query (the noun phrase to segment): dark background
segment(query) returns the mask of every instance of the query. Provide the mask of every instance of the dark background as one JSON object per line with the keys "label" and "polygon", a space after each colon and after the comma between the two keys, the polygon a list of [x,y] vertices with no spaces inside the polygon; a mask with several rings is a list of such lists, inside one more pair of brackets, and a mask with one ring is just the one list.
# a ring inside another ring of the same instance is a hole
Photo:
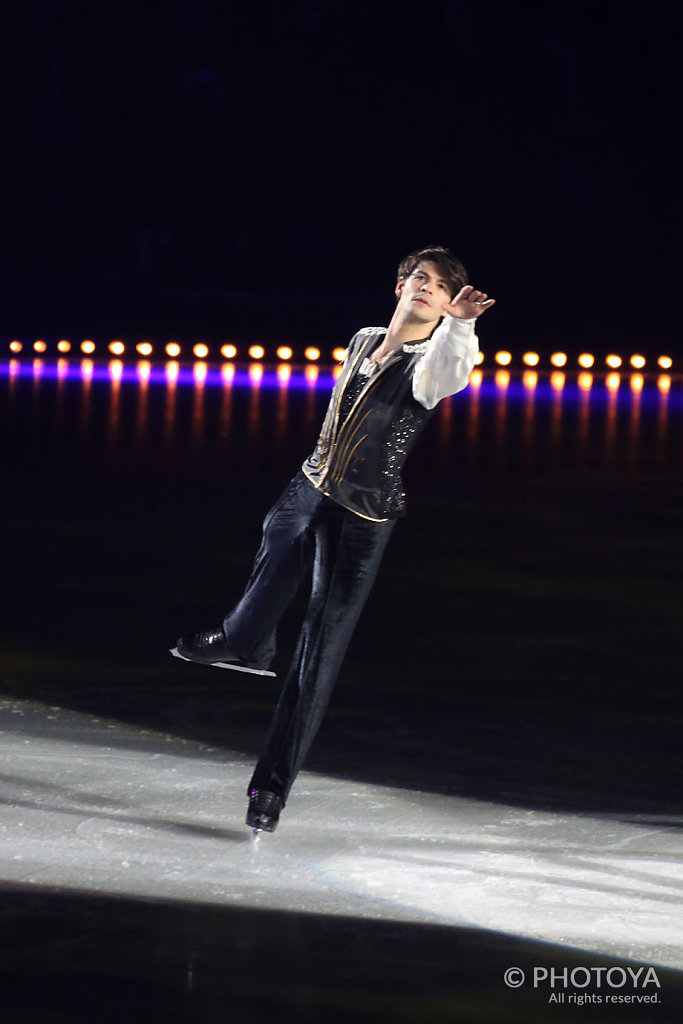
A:
{"label": "dark background", "polygon": [[0,253],[0,335],[193,336],[247,335],[339,343],[362,323],[384,323],[391,311],[395,266],[406,251],[432,241],[450,245],[464,260],[474,281],[499,299],[485,329],[493,342],[580,345],[605,341],[676,350],[677,237],[682,212],[675,147],[679,89],[679,59],[674,7],[606,0],[539,0],[517,3],[464,0],[419,3],[295,2],[237,4],[215,0],[103,3],[33,0],[4,15],[2,38],[2,249]]}

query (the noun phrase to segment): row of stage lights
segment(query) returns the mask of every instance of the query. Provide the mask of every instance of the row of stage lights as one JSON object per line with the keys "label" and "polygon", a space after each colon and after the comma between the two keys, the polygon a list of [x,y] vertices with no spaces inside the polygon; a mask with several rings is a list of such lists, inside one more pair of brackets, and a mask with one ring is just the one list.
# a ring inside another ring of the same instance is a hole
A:
{"label": "row of stage lights", "polygon": [[[93,341],[86,339],[77,346],[66,340],[60,340],[57,344],[57,350],[63,355],[72,352],[73,348],[87,356],[93,355],[97,348]],[[556,369],[569,368],[569,356],[563,352],[553,352],[549,358],[550,365]],[[576,359],[577,366],[585,370],[596,368],[596,357],[590,353],[582,353]],[[493,355],[494,362],[501,367],[509,367],[513,361],[513,354],[502,349]],[[524,352],[521,360],[524,366],[533,368],[541,366],[541,355],[535,352]],[[149,342],[138,342],[134,348],[135,353],[145,359],[154,355],[154,346]],[[616,354],[608,354],[604,359],[604,365],[612,371],[624,366],[624,358]],[[111,341],[107,347],[110,354],[117,357],[125,356],[127,349],[123,341]],[[163,347],[165,356],[174,360],[181,356],[182,350],[178,343],[170,342]],[[238,348],[232,344],[225,344],[219,349],[223,360],[234,360],[238,355]],[[253,361],[262,361],[267,354],[262,345],[251,345],[248,350],[248,356]],[[209,347],[203,343],[197,343],[192,348],[192,355],[199,360],[206,360],[210,353]],[[648,359],[640,354],[633,354],[628,360],[628,365],[638,371],[646,367]],[[288,363],[293,357],[293,350],[287,346],[279,346],[275,353],[278,360]],[[309,363],[320,361],[321,353],[318,348],[311,346],[304,350],[304,358]],[[661,355],[655,360],[658,369],[669,370],[673,365],[673,359],[667,355]],[[27,346],[39,355],[44,354],[48,347],[45,341],[39,339]],[[22,353],[25,347],[23,342],[14,339],[9,345],[10,351],[15,355]],[[335,348],[331,354],[333,361],[338,362],[344,358],[345,348]],[[485,360],[484,352],[479,351],[474,365],[481,366]]]}

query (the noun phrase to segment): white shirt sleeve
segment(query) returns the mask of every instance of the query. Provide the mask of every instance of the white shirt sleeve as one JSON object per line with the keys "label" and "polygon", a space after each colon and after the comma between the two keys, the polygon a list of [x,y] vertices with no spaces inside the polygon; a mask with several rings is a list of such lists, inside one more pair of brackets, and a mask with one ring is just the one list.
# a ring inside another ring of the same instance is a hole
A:
{"label": "white shirt sleeve", "polygon": [[458,319],[447,314],[430,339],[426,349],[415,366],[412,382],[413,397],[427,409],[433,409],[443,398],[457,393],[466,387],[478,353],[478,339],[474,328],[477,319]]}

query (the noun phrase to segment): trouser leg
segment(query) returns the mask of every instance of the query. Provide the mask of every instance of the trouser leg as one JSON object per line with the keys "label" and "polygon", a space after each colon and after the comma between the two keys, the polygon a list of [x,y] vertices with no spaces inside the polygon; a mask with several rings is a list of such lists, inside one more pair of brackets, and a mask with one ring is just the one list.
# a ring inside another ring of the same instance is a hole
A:
{"label": "trouser leg", "polygon": [[294,658],[274,715],[264,750],[255,769],[249,788],[271,790],[286,800],[292,784],[305,759],[320,724],[354,629],[372,586],[394,522],[374,523],[362,519],[327,500],[316,523],[316,548],[311,596]]}
{"label": "trouser leg", "polygon": [[262,543],[256,556],[251,575],[241,599],[222,622],[228,645],[233,652],[247,660],[266,661],[275,654],[275,634],[278,621],[313,563],[315,543],[311,521],[323,497],[300,472],[290,483],[274,506],[268,512],[263,524]]}

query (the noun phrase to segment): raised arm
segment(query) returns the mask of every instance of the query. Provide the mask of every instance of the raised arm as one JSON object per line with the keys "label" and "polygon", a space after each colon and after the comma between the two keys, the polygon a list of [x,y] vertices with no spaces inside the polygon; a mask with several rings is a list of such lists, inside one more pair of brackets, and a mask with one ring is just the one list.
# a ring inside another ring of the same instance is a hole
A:
{"label": "raised arm", "polygon": [[460,290],[451,303],[443,304],[444,319],[434,332],[414,371],[412,386],[414,398],[427,409],[433,409],[443,398],[457,393],[466,387],[472,370],[478,349],[478,340],[475,330],[476,319],[495,303],[495,299],[488,299],[486,294],[468,285]]}

